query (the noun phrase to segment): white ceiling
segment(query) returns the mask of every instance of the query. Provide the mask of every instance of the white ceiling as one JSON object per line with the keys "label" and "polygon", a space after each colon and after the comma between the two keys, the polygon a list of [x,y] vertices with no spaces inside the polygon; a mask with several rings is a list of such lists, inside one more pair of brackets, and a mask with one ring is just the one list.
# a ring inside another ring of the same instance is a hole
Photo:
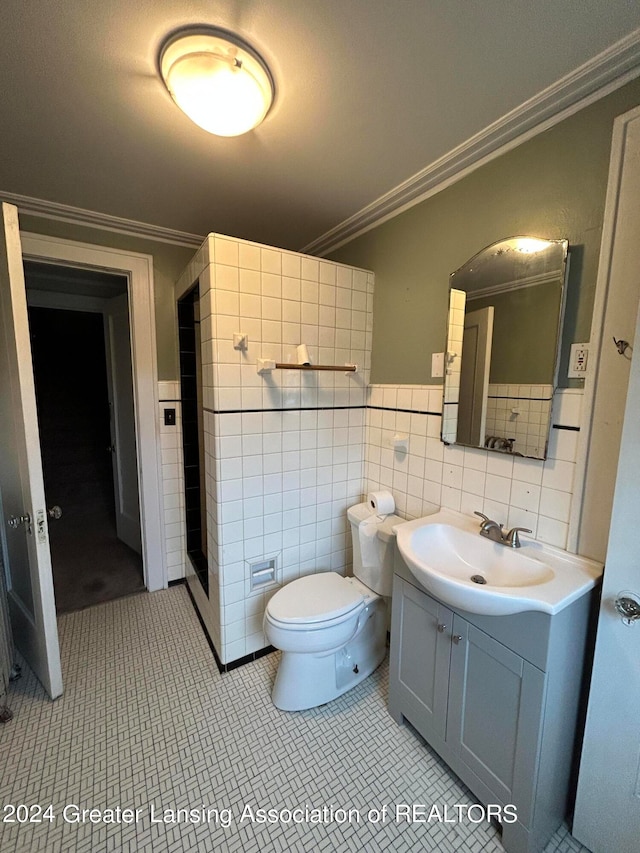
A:
{"label": "white ceiling", "polygon": [[[351,217],[640,27],[640,4],[635,0],[330,0],[61,0],[49,3],[3,0],[0,60],[0,193],[22,195],[199,235],[214,231],[293,249],[303,248]],[[246,136],[228,139],[211,136],[194,125],[175,107],[156,72],[158,48],[169,32],[186,25],[205,23],[229,28],[248,40],[269,64],[277,86],[276,103],[262,126]],[[640,74],[640,33],[634,33],[631,51],[614,53],[625,60],[614,73]]]}

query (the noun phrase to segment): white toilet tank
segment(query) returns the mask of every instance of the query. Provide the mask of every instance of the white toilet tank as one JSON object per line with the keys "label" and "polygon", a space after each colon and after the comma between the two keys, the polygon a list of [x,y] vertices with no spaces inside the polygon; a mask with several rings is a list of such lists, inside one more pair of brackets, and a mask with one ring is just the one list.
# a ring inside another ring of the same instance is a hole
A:
{"label": "white toilet tank", "polygon": [[353,574],[370,589],[380,595],[390,597],[392,592],[395,536],[392,531],[393,526],[405,520],[396,515],[389,515],[376,521],[377,515],[372,511],[367,503],[363,502],[348,508],[347,513],[351,527],[353,548]]}

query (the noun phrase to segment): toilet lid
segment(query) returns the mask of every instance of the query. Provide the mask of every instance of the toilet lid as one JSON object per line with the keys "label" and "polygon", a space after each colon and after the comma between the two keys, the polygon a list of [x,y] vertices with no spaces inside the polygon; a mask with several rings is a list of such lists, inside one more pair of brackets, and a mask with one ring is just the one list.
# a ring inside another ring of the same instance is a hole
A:
{"label": "toilet lid", "polygon": [[343,615],[357,607],[364,597],[353,585],[334,571],[302,577],[286,585],[271,598],[268,604],[268,612],[274,619],[285,622],[312,622],[323,621]]}

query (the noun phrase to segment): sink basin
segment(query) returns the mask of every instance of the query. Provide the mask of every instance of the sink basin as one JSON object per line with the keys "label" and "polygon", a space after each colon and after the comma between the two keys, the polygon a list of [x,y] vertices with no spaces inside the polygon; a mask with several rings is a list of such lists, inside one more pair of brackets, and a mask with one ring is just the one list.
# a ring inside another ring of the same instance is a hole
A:
{"label": "sink basin", "polygon": [[553,570],[543,563],[521,554],[519,549],[513,549],[479,536],[478,532],[473,533],[447,523],[427,523],[415,530],[411,538],[411,549],[414,562],[428,565],[429,569],[454,579],[500,587],[523,587],[550,581],[554,576]]}
{"label": "sink basin", "polygon": [[522,548],[514,549],[480,536],[478,521],[450,510],[441,510],[435,514],[395,526],[400,554],[411,572],[424,588],[446,604],[480,615],[507,615],[532,609],[555,614],[595,585],[602,572],[602,566],[590,560],[533,540],[522,538]]}

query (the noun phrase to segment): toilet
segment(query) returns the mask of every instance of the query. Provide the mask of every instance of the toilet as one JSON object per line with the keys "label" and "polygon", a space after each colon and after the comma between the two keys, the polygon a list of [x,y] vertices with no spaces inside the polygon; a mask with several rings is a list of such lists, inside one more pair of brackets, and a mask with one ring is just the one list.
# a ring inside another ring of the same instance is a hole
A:
{"label": "toilet", "polygon": [[392,527],[404,520],[396,515],[377,516],[365,502],[347,509],[353,541],[353,577],[344,577],[334,572],[325,572],[302,577],[286,585],[271,598],[265,610],[264,630],[269,643],[283,652],[272,692],[273,703],[279,709],[289,711],[308,709],[331,701],[357,685],[377,668],[385,656],[388,619],[387,600],[392,592],[394,537]]}

